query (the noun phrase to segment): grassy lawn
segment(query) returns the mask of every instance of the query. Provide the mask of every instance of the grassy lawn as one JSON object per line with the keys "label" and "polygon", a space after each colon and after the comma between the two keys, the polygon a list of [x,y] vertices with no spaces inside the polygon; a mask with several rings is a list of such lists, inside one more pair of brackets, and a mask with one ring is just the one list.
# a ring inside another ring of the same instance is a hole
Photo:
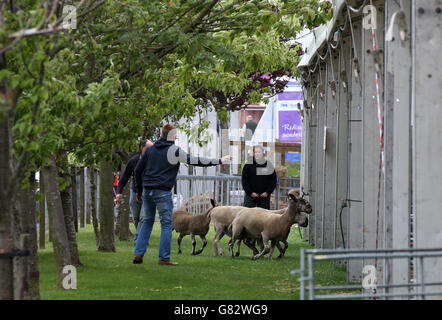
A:
{"label": "grassy lawn", "polygon": [[[289,247],[283,259],[270,261],[266,259],[251,261],[252,253],[250,249],[242,245],[240,258],[213,257],[212,241],[214,234],[213,225],[207,237],[208,244],[203,253],[197,256],[191,256],[191,240],[189,236],[184,238],[182,244],[183,254],[177,255],[177,233],[173,232],[171,260],[179,262],[179,267],[157,265],[160,230],[159,222],[157,222],[152,233],[149,247],[144,258],[144,263],[140,265],[132,265],[133,251],[133,241],[121,242],[116,238],[117,253],[103,253],[97,251],[93,230],[90,225],[83,229],[77,234],[82,266],[77,269],[77,290],[61,290],[56,288],[55,265],[51,243],[47,244],[46,249],[39,251],[40,288],[42,299],[120,299],[131,300],[140,299],[229,300],[273,300],[299,299],[299,288],[298,275],[291,275],[289,271],[299,268],[299,248],[304,247],[312,247],[306,242],[301,240],[297,228],[293,227],[289,237]],[[317,274],[318,284],[327,285],[341,283],[345,280],[346,274],[344,268],[334,268],[330,262],[314,264]],[[224,237],[220,243],[228,254],[228,237]],[[197,247],[201,245],[201,239],[197,238]],[[134,227],[131,223],[131,231],[134,232]],[[275,257],[279,254],[275,248]]]}

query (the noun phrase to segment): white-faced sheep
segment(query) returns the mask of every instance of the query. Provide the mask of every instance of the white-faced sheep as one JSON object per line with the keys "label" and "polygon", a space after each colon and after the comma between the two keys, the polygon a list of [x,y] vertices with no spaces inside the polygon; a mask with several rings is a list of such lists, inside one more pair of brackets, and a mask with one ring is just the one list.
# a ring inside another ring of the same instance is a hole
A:
{"label": "white-faced sheep", "polygon": [[[207,244],[206,236],[209,230],[210,226],[210,217],[208,216],[211,210],[216,206],[215,202],[212,198],[211,201],[213,207],[208,209],[205,213],[197,215],[189,213],[186,211],[180,209],[173,211],[172,225],[172,229],[179,233],[178,242],[178,253],[181,254],[181,241],[186,235],[190,235],[192,240],[192,255],[197,255],[201,253],[204,249]],[[195,236],[198,235],[203,242],[201,249],[195,252],[196,242]]]}
{"label": "white-faced sheep", "polygon": [[[301,226],[307,226],[308,220],[305,213],[311,213],[312,209],[311,205],[304,198],[298,198],[295,190],[291,190],[288,195],[289,200],[289,204],[282,215],[277,215],[267,210],[260,208],[246,208],[238,212],[231,225],[232,236],[232,240],[229,244],[230,255],[233,257],[233,247],[235,242],[245,238],[252,239],[258,239],[262,238],[264,249],[260,253],[253,256],[253,260],[258,259],[270,252],[269,259],[272,259],[274,248],[279,241],[285,242],[287,247],[287,239],[292,225],[297,223]],[[271,240],[271,245],[268,244]]]}
{"label": "white-faced sheep", "polygon": [[[214,254],[216,256],[219,254],[223,256],[225,255],[220,243],[221,238],[226,234],[231,237],[231,232],[230,235],[228,229],[235,217],[238,212],[245,208],[241,206],[218,206],[220,207],[213,208],[209,214],[211,222],[214,226],[215,232],[215,236],[213,240],[213,244]],[[239,241],[238,246],[237,254],[239,254]]]}
{"label": "white-faced sheep", "polygon": [[[224,256],[225,254],[220,244],[220,241],[223,236],[227,234],[230,238],[232,236],[231,231],[229,228],[237,214],[242,210],[246,208],[242,206],[220,206],[213,209],[209,214],[211,222],[214,226],[215,231],[215,235],[213,241],[214,256],[218,256],[219,255]],[[257,255],[258,251],[248,239],[243,239],[247,246],[251,248]],[[285,212],[285,209],[278,210],[271,210],[269,211],[275,214],[281,214]],[[237,241],[237,247],[236,256],[239,256],[240,248],[240,241]],[[281,249],[282,250],[279,244],[276,245],[280,251],[282,255]],[[229,243],[230,245],[231,239]]]}

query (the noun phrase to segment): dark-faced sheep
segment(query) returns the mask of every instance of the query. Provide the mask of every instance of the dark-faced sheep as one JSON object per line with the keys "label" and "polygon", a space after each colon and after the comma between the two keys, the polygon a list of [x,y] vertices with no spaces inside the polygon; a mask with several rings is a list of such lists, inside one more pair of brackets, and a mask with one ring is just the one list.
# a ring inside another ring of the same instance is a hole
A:
{"label": "dark-faced sheep", "polygon": [[[182,253],[181,246],[181,241],[186,235],[190,235],[192,240],[192,255],[196,255],[201,254],[207,244],[206,236],[209,230],[210,224],[210,217],[208,216],[211,210],[216,206],[215,202],[212,198],[211,201],[213,207],[208,209],[205,213],[198,215],[192,214],[186,211],[180,209],[173,211],[172,225],[172,229],[179,233],[178,241],[178,253],[181,254]],[[197,251],[195,251],[196,245],[196,241],[195,236],[199,236],[203,243],[201,248]]]}

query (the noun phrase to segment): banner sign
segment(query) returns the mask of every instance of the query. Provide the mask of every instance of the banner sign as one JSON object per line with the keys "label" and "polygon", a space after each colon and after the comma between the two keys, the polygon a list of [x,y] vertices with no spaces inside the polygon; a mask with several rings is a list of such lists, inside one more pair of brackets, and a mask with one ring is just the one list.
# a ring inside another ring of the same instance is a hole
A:
{"label": "banner sign", "polygon": [[303,100],[303,93],[301,92],[284,92],[278,94],[278,101],[282,101],[297,100],[295,101]]}
{"label": "banner sign", "polygon": [[289,143],[301,143],[302,139],[302,122],[300,112],[296,110],[288,110],[286,111],[279,111],[279,141]]}

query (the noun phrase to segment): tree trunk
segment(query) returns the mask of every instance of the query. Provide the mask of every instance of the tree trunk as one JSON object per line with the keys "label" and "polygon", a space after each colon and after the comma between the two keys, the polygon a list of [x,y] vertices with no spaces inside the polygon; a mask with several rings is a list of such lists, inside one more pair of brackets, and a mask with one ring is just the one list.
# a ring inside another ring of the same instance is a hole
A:
{"label": "tree trunk", "polygon": [[89,180],[88,187],[89,185],[88,209],[92,213],[90,213],[94,230],[96,242],[96,245],[99,246],[100,240],[100,233],[97,215],[96,193],[97,187],[97,176],[94,168],[93,167],[89,170],[88,168],[88,182]]}
{"label": "tree trunk", "polygon": [[[11,132],[9,126],[9,117],[5,111],[6,115],[0,114],[0,187],[0,206],[1,210],[0,219],[0,254],[8,253],[14,250],[13,231],[13,204],[10,200],[6,192],[6,186],[8,186],[12,172],[11,173],[10,150],[11,146],[10,141]],[[7,259],[0,259],[0,300],[9,300],[13,299],[13,260],[9,258]]]}
{"label": "tree trunk", "polygon": [[16,290],[16,298],[21,300],[25,299],[40,300],[39,282],[37,234],[36,225],[36,213],[35,206],[36,202],[35,191],[35,173],[31,172],[29,179],[29,188],[20,190],[20,221],[21,233],[20,238],[21,250],[30,250],[30,255],[27,257],[21,257],[18,261],[18,282]]}
{"label": "tree trunk", "polygon": [[52,236],[53,249],[56,263],[56,268],[57,284],[58,288],[62,288],[63,276],[62,269],[67,265],[71,265],[71,259],[69,247],[69,243],[66,228],[58,180],[58,176],[55,158],[53,158],[49,164],[43,168],[43,173],[48,212],[53,231]]}
{"label": "tree trunk", "polygon": [[66,170],[62,177],[64,180],[69,182],[69,184],[64,190],[60,191],[61,200],[63,209],[63,212],[68,241],[69,241],[69,248],[71,259],[71,264],[74,266],[80,266],[82,265],[80,261],[78,248],[75,229],[74,222],[74,217],[72,209],[72,191],[71,176],[69,168],[66,168]]}
{"label": "tree trunk", "polygon": [[45,196],[44,189],[43,176],[43,172],[44,171],[40,170],[39,180],[40,196],[40,206],[39,204],[40,212],[40,217],[39,238],[39,245],[40,249],[45,249],[45,242],[46,236],[45,238],[46,228],[46,215]]}
{"label": "tree trunk", "polygon": [[85,184],[84,167],[80,167],[80,227],[83,228],[85,227]]}
{"label": "tree trunk", "polygon": [[86,172],[87,172],[86,187],[85,186],[86,192],[86,224],[91,224],[92,220],[92,209],[94,201],[93,195],[91,193],[92,188],[93,190],[94,178],[94,172],[93,167],[87,167]]}
{"label": "tree trunk", "polygon": [[72,202],[73,218],[74,222],[75,232],[78,232],[78,208],[77,203],[78,205],[77,196],[77,183],[76,179],[77,175],[77,169],[74,165],[71,169],[71,173],[72,193]]}
{"label": "tree trunk", "polygon": [[113,179],[112,162],[102,161],[100,163],[100,242],[98,250],[106,252],[116,252],[115,246],[114,223],[113,198]]}

